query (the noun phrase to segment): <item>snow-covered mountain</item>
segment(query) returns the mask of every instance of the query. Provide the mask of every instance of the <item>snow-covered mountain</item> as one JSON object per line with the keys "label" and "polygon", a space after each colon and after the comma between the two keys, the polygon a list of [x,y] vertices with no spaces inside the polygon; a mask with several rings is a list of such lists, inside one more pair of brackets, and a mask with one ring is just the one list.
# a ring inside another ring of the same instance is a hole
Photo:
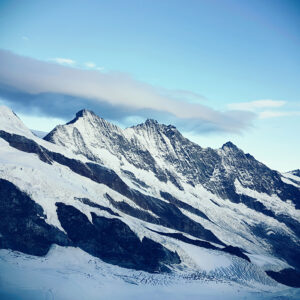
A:
{"label": "snow-covered mountain", "polygon": [[[259,291],[286,292],[286,287],[280,283],[295,287],[299,286],[300,256],[299,238],[300,234],[300,177],[293,173],[282,174],[269,168],[230,142],[226,143],[219,149],[203,148],[187,139],[172,125],[163,125],[152,119],[124,130],[86,110],[79,111],[74,119],[65,125],[59,125],[43,139],[33,134],[8,107],[0,108],[0,247],[35,256],[55,257],[55,250],[72,256],[74,246],[83,255],[89,255],[100,264],[106,264],[98,270],[104,276],[108,269],[116,277],[121,277],[132,283],[169,284],[176,282],[187,284],[206,281],[247,287]],[[11,267],[10,251],[0,250],[0,257]],[[289,297],[295,293],[291,288]]]}

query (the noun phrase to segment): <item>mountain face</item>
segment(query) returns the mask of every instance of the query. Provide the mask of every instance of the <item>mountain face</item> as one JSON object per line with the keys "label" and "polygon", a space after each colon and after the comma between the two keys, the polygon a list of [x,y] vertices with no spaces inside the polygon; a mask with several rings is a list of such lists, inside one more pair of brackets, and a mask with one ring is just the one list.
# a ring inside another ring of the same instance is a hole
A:
{"label": "mountain face", "polygon": [[[299,244],[300,230],[300,177],[296,171],[282,174],[269,168],[230,142],[226,143],[219,149],[203,148],[187,139],[173,125],[164,125],[152,120],[123,130],[87,110],[79,111],[74,119],[67,124],[58,126],[42,139],[31,133],[10,109],[1,106],[0,118],[0,248],[13,250],[36,256],[44,256],[55,245],[69,249],[75,247],[109,265],[166,276],[172,276],[178,280],[212,280],[218,282],[227,281],[245,285],[270,287],[280,289],[280,283],[295,287],[299,286],[300,256]],[[136,281],[140,275],[135,275],[130,279]]]}
{"label": "mountain face", "polygon": [[[269,169],[250,155],[245,153],[230,142],[223,145],[221,149],[203,148],[183,137],[181,133],[173,126],[160,124],[154,120],[148,120],[144,123],[123,130],[99,117],[92,112],[85,110],[76,113],[76,118],[67,124],[56,128],[47,135],[44,139],[72,150],[75,154],[80,154],[93,161],[107,164],[111,155],[119,160],[116,170],[120,169],[128,163],[139,169],[152,171],[158,180],[171,183],[183,191],[182,183],[188,184],[194,187],[199,184],[209,191],[223,198],[227,198],[231,201],[238,203],[242,201],[240,194],[236,192],[235,181],[246,188],[262,193],[279,196],[283,201],[290,200],[295,204],[296,208],[300,208],[300,194],[299,189],[291,187],[282,181],[280,173]],[[106,159],[101,152],[105,152],[109,155]]]}

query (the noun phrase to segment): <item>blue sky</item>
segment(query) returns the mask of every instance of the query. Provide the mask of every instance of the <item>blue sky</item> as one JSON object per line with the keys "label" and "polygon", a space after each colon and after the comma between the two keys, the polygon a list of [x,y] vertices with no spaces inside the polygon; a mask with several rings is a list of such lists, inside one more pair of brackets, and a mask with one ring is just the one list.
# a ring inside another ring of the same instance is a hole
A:
{"label": "blue sky", "polygon": [[[225,141],[230,140],[272,168],[284,171],[300,167],[300,140],[297,136],[300,129],[300,1],[255,0],[251,1],[191,1],[11,1],[0,0],[0,44],[3,69],[0,78],[0,98],[2,103],[13,108],[32,129],[49,130],[56,124],[70,119],[77,109],[82,106],[92,109],[100,115],[122,126],[129,126],[149,118],[155,118],[164,123],[173,123],[186,135],[203,146],[220,147]],[[50,74],[56,78],[49,84],[43,84],[43,80],[49,82]],[[100,85],[112,86],[103,90]],[[76,83],[77,78],[86,78],[81,81]]]}

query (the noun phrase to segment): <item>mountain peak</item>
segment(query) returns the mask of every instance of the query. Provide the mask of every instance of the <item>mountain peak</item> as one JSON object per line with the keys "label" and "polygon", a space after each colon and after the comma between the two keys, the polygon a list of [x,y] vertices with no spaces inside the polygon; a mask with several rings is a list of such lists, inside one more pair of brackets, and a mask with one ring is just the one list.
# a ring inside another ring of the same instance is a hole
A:
{"label": "mountain peak", "polygon": [[136,126],[142,126],[144,125],[153,127],[153,126],[158,127],[165,128],[163,129],[170,130],[176,130],[177,128],[173,125],[167,125],[159,123],[157,120],[153,119],[148,119],[143,123]]}
{"label": "mountain peak", "polygon": [[226,143],[222,145],[222,149],[225,150],[227,148],[234,150],[238,150],[238,147],[230,141],[226,142]]}
{"label": "mountain peak", "polygon": [[0,106],[0,126],[1,130],[12,133],[19,134],[32,137],[32,133],[31,132],[24,124],[20,119],[9,107],[5,106]]}
{"label": "mountain peak", "polygon": [[145,122],[146,125],[158,125],[159,124],[157,120],[151,119],[147,119]]}
{"label": "mountain peak", "polygon": [[131,126],[131,128],[142,129],[142,128],[144,129],[155,128],[159,128],[161,125],[157,120],[151,119],[150,118],[148,119],[144,122],[133,126]]}
{"label": "mountain peak", "polygon": [[83,109],[79,111],[76,114],[75,118],[66,124],[67,125],[69,125],[75,123],[79,118],[83,118],[91,116],[93,117],[97,117],[100,118],[92,111],[87,109]]}
{"label": "mountain peak", "polygon": [[0,108],[0,113],[2,114],[6,113],[10,114],[14,112],[8,107],[4,105],[1,105]]}
{"label": "mountain peak", "polygon": [[93,115],[93,116],[97,115],[92,111],[87,109],[83,109],[81,110],[76,113],[76,117],[83,117],[89,115]]}

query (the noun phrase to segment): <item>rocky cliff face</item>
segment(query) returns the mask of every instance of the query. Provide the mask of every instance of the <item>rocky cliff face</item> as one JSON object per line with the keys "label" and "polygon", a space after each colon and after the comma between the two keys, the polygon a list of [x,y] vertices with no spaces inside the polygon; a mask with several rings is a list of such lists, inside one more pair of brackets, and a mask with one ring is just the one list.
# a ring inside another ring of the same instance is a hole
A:
{"label": "rocky cliff face", "polygon": [[241,196],[236,192],[235,182],[237,182],[244,188],[271,195],[277,195],[282,201],[291,200],[299,209],[300,203],[300,194],[299,189],[292,187],[282,181],[280,173],[270,169],[250,155],[245,153],[231,142],[227,142],[219,149],[203,148],[187,139],[173,126],[160,124],[154,120],[148,120],[144,123],[124,130],[108,122],[89,111],[84,110],[77,113],[75,119],[65,125],[59,126],[49,133],[44,139],[53,143],[67,147],[77,154],[81,154],[92,161],[106,163],[103,153],[105,151],[120,161],[116,168],[121,168],[125,162],[137,168],[151,171],[160,181],[173,183],[178,189],[183,189],[182,182],[193,186],[200,184],[210,191],[225,199],[235,202],[242,202]]}

